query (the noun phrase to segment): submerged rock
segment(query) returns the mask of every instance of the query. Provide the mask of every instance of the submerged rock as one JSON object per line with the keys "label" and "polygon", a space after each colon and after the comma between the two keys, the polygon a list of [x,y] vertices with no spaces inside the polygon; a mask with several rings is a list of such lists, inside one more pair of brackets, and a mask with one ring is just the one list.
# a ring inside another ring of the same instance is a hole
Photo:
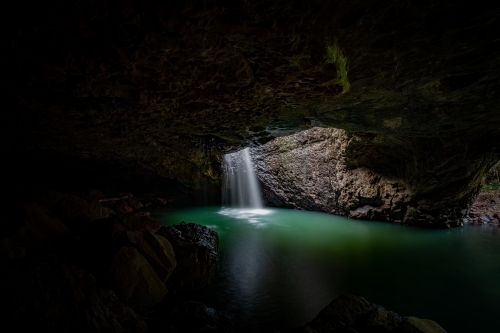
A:
{"label": "submerged rock", "polygon": [[294,329],[293,333],[355,333],[391,332],[398,333],[445,333],[447,332],[434,321],[412,317],[405,317],[397,314],[378,305],[369,302],[362,297],[351,295],[341,295],[335,299],[317,315],[315,319],[308,323],[304,326]]}
{"label": "submerged rock", "polygon": [[157,232],[157,234],[163,236],[171,242],[177,261],[177,267],[172,276],[167,283],[168,288],[172,293],[187,292],[198,290],[208,285],[212,276],[216,272],[219,239],[217,233],[204,226],[191,223],[180,222],[182,223],[171,226],[162,226]]}

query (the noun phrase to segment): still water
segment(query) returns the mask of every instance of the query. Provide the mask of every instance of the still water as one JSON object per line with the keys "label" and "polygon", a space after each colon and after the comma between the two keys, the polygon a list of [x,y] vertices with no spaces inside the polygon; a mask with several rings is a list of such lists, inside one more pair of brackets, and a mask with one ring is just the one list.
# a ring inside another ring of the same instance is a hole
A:
{"label": "still water", "polygon": [[361,221],[320,213],[271,208],[259,210],[232,209],[216,207],[200,207],[173,211],[160,211],[153,214],[168,226],[183,221],[206,225],[219,234],[220,242],[218,270],[212,284],[201,293],[199,300],[231,317],[239,330],[247,332],[265,332],[277,329],[286,332],[313,319],[322,308],[340,294],[349,293],[362,296],[371,301],[403,315],[412,315],[437,321],[447,332],[500,332],[497,318],[500,310],[500,227],[467,225],[463,227],[445,230],[428,230],[378,222]]}

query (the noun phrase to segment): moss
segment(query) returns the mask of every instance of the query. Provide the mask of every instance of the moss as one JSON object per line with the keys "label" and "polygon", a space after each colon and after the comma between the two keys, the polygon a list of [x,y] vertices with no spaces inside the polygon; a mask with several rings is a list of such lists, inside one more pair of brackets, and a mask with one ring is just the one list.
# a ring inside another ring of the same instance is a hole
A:
{"label": "moss", "polygon": [[347,75],[348,71],[348,62],[347,58],[340,48],[336,43],[327,46],[327,58],[328,58],[327,62],[335,65],[337,72],[337,83],[343,87],[342,94],[348,91],[350,87],[350,83],[349,83]]}
{"label": "moss", "polygon": [[485,182],[480,190],[485,191],[496,191],[500,192],[500,162],[499,162],[491,168],[487,175],[485,177]]}

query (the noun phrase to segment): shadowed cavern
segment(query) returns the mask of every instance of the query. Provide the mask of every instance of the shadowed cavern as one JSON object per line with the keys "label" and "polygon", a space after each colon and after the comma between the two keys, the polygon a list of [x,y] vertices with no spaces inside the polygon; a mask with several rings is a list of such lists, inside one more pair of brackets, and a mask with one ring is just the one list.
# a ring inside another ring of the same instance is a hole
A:
{"label": "shadowed cavern", "polygon": [[[90,188],[111,188],[114,192],[162,190],[167,198],[180,198],[177,203],[220,203],[222,155],[248,147],[255,149],[258,169],[271,172],[260,176],[268,205],[318,210],[352,217],[443,228],[461,225],[481,187],[487,172],[500,160],[500,19],[500,6],[494,2],[480,5],[473,1],[395,1],[391,0],[353,1],[212,0],[162,1],[111,0],[107,1],[52,1],[35,3],[16,1],[3,18],[1,94],[4,106],[0,118],[0,149],[4,168],[3,187],[11,200],[16,188],[42,188],[77,194]],[[343,177],[339,189],[321,183],[315,196],[326,195],[320,203],[301,193],[317,183],[302,179],[303,183],[272,174],[272,159],[292,148],[301,156],[308,155],[314,142],[321,146],[310,157],[319,170],[318,179],[323,179],[330,170],[337,170],[335,181]],[[325,149],[339,149],[321,160]],[[350,186],[347,177],[356,177]],[[284,138],[297,133],[295,139]]]}
{"label": "shadowed cavern", "polygon": [[[498,158],[499,115],[498,46],[498,7],[472,6],[470,2],[432,1],[427,2],[353,1],[348,3],[333,1],[191,1],[174,3],[149,1],[53,2],[26,6],[21,1],[5,20],[2,91],[5,105],[1,123],[2,151],[14,171],[20,169],[15,161],[55,159],[68,157],[88,162],[100,160],[136,165],[166,178],[176,180],[196,192],[203,188],[213,196],[219,192],[221,154],[247,146],[259,145],[277,137],[317,126],[344,129],[350,138],[346,151],[348,167],[352,169],[363,167],[408,184],[417,195],[412,209],[418,214],[407,223],[436,218],[435,224],[456,225],[481,183],[482,177]],[[333,46],[346,61],[334,60],[328,51]]]}

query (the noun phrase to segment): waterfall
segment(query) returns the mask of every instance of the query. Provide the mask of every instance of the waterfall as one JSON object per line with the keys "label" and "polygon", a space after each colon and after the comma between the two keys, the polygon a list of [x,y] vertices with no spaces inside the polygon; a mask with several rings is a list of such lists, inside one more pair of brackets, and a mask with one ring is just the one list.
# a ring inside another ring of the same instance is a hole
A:
{"label": "waterfall", "polygon": [[228,206],[244,208],[260,209],[263,207],[259,184],[253,169],[249,149],[247,148],[235,153],[225,155],[223,162],[223,180],[222,197],[224,206]]}

